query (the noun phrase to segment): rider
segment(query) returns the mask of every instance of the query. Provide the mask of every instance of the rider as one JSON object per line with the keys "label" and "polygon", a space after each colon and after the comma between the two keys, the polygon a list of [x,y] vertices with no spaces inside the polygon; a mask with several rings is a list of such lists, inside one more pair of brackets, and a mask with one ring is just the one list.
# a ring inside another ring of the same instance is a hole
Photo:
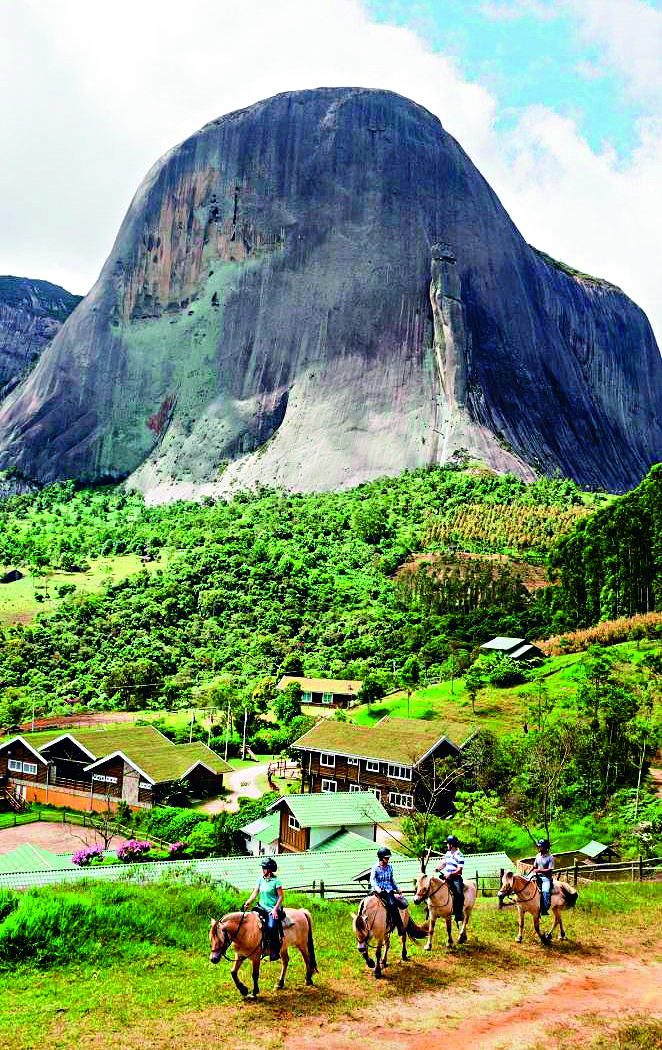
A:
{"label": "rider", "polygon": [[554,858],[550,851],[550,843],[548,839],[542,839],[537,842],[538,852],[535,858],[533,867],[530,873],[530,877],[535,877],[541,893],[541,909],[540,914],[544,916],[548,914],[550,906],[553,881]]}
{"label": "rider", "polygon": [[381,847],[377,852],[378,861],[372,869],[370,877],[370,885],[372,890],[384,903],[394,925],[400,935],[405,932],[400,914],[400,908],[406,908],[407,904],[405,899],[396,883],[392,866],[390,862],[391,852],[387,847]]}
{"label": "rider", "polygon": [[258,896],[258,904],[255,910],[263,915],[267,922],[267,938],[269,947],[270,961],[279,960],[282,937],[281,929],[282,911],[284,893],[281,881],[277,876],[277,864],[273,857],[265,857],[261,863],[262,873],[254,890],[243,906],[245,911]]}
{"label": "rider", "polygon": [[453,834],[447,837],[447,851],[443,858],[440,866],[436,869],[446,881],[451,891],[453,899],[453,909],[454,917],[458,923],[462,921],[464,909],[464,888],[463,877],[464,857],[461,851],[458,838]]}

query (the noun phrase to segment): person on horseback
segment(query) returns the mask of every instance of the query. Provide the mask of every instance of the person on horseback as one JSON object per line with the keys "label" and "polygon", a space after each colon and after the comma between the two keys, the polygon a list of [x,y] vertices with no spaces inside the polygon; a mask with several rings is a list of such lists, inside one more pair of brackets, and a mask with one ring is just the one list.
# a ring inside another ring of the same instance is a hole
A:
{"label": "person on horseback", "polygon": [[262,862],[262,873],[254,890],[243,906],[244,910],[248,908],[254,900],[258,897],[258,904],[255,909],[266,924],[266,940],[269,949],[270,961],[277,961],[280,956],[280,949],[282,941],[282,933],[283,903],[284,893],[281,881],[277,876],[277,864],[273,857],[265,857]]}
{"label": "person on horseback", "polygon": [[407,907],[407,903],[395,881],[393,868],[390,862],[391,852],[387,847],[381,847],[377,853],[378,861],[371,871],[370,882],[372,892],[382,900],[390,917],[394,927],[402,937],[404,933],[404,929],[399,910]]}
{"label": "person on horseback", "polygon": [[464,888],[463,877],[464,857],[461,851],[458,838],[454,835],[450,835],[447,839],[447,850],[440,865],[436,870],[447,883],[453,897],[453,912],[456,922],[462,922],[464,913]]}
{"label": "person on horseback", "polygon": [[538,852],[535,858],[533,867],[529,873],[530,877],[536,879],[541,895],[541,907],[540,914],[544,916],[548,914],[550,906],[553,882],[554,858],[550,851],[550,843],[548,839],[542,839],[537,842]]}

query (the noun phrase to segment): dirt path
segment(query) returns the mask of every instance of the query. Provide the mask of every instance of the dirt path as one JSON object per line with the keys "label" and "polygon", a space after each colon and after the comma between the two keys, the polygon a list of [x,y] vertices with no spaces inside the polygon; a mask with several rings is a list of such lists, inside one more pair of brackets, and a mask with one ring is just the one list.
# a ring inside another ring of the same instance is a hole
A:
{"label": "dirt path", "polygon": [[662,797],[662,768],[650,768],[650,777],[654,784],[656,793],[658,797]]}
{"label": "dirt path", "polygon": [[224,778],[225,784],[230,793],[220,798],[216,798],[198,807],[199,811],[213,813],[223,811],[236,812],[239,808],[239,798],[259,799],[264,793],[257,783],[259,776],[266,776],[270,763],[257,763],[257,764],[239,769],[230,774],[226,774]]}
{"label": "dirt path", "polygon": [[[36,821],[31,823],[0,830],[0,855],[8,853],[19,846],[28,843],[56,853],[72,853],[80,849],[85,845],[95,845],[101,843],[92,829],[85,829],[81,826],[54,822]],[[121,836],[114,836],[109,848],[115,850],[128,840]]]}
{"label": "dirt path", "polygon": [[289,1030],[286,1039],[287,1050],[346,1050],[355,1045],[359,1031],[361,1050],[439,1050],[440,1041],[449,1040],[453,1046],[469,1047],[473,1050],[507,1050],[544,1044],[552,1050],[561,1034],[577,1046],[591,1045],[591,1039],[599,1029],[607,1035],[609,1023],[626,1021],[628,1017],[662,1020],[662,963],[623,959],[603,966],[565,966],[565,972],[545,978],[541,973],[534,979],[529,975],[514,979],[486,978],[477,980],[471,988],[418,994],[398,1003],[388,1024],[384,1024],[381,1009],[354,1016],[351,1021],[321,1026],[316,1019],[310,1019],[305,1032]]}

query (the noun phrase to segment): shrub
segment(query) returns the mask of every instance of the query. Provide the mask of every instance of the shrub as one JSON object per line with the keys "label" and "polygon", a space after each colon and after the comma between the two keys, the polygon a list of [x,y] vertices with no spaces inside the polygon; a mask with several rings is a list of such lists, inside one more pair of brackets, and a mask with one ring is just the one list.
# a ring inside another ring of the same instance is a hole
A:
{"label": "shrub", "polygon": [[521,683],[526,680],[526,669],[511,658],[504,655],[494,655],[485,661],[481,669],[491,685],[498,687],[504,687]]}
{"label": "shrub", "polygon": [[81,849],[75,852],[72,857],[72,863],[79,866],[88,866],[94,863],[101,863],[103,859],[103,849],[98,846],[94,846]]}
{"label": "shrub", "polygon": [[203,814],[173,806],[156,808],[150,812],[147,819],[147,828],[149,833],[168,842],[174,842],[186,839],[196,824],[206,821],[207,817]]}
{"label": "shrub", "polygon": [[170,844],[168,852],[169,854],[169,859],[176,859],[180,857],[184,854],[186,848],[185,843],[181,841],[177,841],[177,842]]}
{"label": "shrub", "polygon": [[131,840],[117,850],[117,858],[124,863],[129,863],[138,861],[144,858],[151,848],[151,843],[147,841]]}

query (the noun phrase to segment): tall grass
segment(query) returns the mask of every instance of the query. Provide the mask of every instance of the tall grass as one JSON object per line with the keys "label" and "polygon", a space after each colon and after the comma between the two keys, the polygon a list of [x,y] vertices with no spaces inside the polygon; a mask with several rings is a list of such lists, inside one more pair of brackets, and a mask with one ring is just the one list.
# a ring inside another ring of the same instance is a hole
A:
{"label": "tall grass", "polygon": [[646,636],[657,637],[662,624],[662,612],[655,611],[643,614],[603,621],[594,626],[569,632],[535,643],[549,656],[557,656],[567,653],[574,653],[583,651],[594,645],[610,646],[627,641],[633,628],[643,627]]}

